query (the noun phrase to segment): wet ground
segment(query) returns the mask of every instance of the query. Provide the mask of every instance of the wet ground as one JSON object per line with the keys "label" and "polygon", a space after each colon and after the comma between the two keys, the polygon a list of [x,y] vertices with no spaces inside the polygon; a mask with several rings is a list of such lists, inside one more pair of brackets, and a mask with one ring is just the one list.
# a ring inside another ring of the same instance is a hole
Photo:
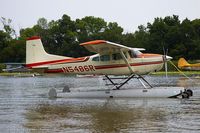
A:
{"label": "wet ground", "polygon": [[[147,76],[146,79],[155,86],[183,86],[192,89],[195,95],[189,99],[177,99],[153,98],[147,99],[143,98],[115,99],[117,98],[109,99],[69,99],[63,98],[53,99],[49,99],[47,95],[49,88],[56,88],[60,91],[66,84],[72,88],[81,89],[86,89],[90,87],[102,87],[104,83],[102,82],[101,78],[82,78],[58,76],[42,76],[40,77],[28,77],[24,78],[20,77],[0,77],[0,132],[6,133],[9,132],[32,132],[34,133],[39,132],[43,133],[58,132],[68,132],[77,133],[82,132],[101,133],[106,132],[113,133],[120,132],[124,133],[131,132],[190,132],[200,132],[200,80],[198,77],[191,80],[180,77],[169,77],[167,80],[165,77],[157,76]],[[139,81],[133,80],[126,86],[140,86]]]}

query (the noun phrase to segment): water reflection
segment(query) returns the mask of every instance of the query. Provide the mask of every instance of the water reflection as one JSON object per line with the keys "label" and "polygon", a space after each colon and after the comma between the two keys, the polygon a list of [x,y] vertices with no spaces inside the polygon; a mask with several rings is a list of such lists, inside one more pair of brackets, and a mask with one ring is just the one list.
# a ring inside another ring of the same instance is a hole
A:
{"label": "water reflection", "polygon": [[193,77],[195,78],[189,77],[191,78],[179,78],[178,82],[177,80],[177,84],[178,86],[187,87],[185,88],[190,87],[196,87],[200,86],[200,78],[197,78]]}
{"label": "water reflection", "polygon": [[62,131],[75,131],[77,130],[83,132],[83,131],[94,132],[124,132],[138,130],[157,132],[162,131],[166,131],[167,129],[166,125],[164,124],[167,120],[166,119],[167,114],[165,110],[161,108],[148,107],[147,101],[140,99],[135,102],[127,100],[116,100],[111,99],[104,101],[94,101],[97,103],[83,105],[86,103],[82,103],[76,104],[77,103],[69,104],[40,104],[34,108],[29,108],[25,115],[28,121],[24,126],[30,129],[36,129],[39,131],[47,129],[53,130],[54,129]]}
{"label": "water reflection", "polygon": [[65,106],[54,105],[44,104],[40,104],[42,105],[38,105],[36,108],[32,108],[27,112],[25,113],[25,117],[26,117],[28,121],[24,126],[30,129],[40,130],[51,129],[55,128],[56,126],[54,122],[56,122],[56,120],[67,117],[68,113],[69,111],[70,113],[70,108],[69,108]]}

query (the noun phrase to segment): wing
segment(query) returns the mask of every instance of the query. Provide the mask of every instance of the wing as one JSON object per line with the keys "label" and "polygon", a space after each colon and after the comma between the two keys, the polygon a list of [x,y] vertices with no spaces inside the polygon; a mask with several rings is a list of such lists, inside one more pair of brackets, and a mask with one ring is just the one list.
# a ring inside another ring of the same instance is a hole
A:
{"label": "wing", "polygon": [[111,42],[103,40],[94,40],[96,41],[91,41],[79,44],[82,46],[83,46],[90,51],[93,52],[101,54],[114,53],[121,51],[119,50],[123,51],[136,50],[145,50],[141,48],[131,48],[126,46]]}

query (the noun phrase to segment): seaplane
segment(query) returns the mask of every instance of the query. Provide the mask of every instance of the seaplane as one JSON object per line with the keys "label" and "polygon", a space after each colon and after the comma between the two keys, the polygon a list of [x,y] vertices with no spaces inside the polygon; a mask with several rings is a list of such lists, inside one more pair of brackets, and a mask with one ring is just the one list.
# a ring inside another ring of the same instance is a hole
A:
{"label": "seaplane", "polygon": [[187,62],[184,58],[180,58],[178,61],[178,67],[181,69],[186,70],[190,70],[199,71],[200,69],[200,63],[191,64]]}
{"label": "seaplane", "polygon": [[[154,97],[173,98],[177,97],[188,98],[192,95],[192,91],[183,87],[155,87],[150,84],[143,76],[144,75],[161,70],[166,62],[172,59],[172,57],[166,55],[147,53],[140,52],[146,49],[140,48],[133,48],[129,47],[119,44],[104,40],[96,40],[82,43],[79,45],[84,47],[88,50],[97,54],[89,56],[76,58],[49,54],[45,51],[40,37],[36,36],[27,39],[26,44],[26,67],[35,71],[45,73],[61,73],[68,74],[91,75],[102,75],[104,76],[103,80],[107,80],[113,86],[108,88],[102,89],[98,89],[82,91],[74,91],[70,88],[65,86],[62,92],[57,92],[54,88],[49,90],[49,96],[52,97],[82,98],[131,98]],[[124,85],[128,83],[132,79],[136,79],[140,82],[142,87],[136,88],[138,87],[124,88]],[[118,81],[120,75],[123,76],[119,81],[115,82],[117,78]]]}

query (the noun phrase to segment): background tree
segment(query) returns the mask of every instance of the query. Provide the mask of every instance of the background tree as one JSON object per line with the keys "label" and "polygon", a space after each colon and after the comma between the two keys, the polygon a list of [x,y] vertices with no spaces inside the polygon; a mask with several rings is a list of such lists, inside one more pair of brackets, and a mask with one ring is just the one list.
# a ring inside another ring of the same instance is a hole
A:
{"label": "background tree", "polygon": [[25,63],[25,41],[23,40],[14,40],[10,41],[8,46],[1,51],[1,58],[0,56],[1,62],[21,62]]}
{"label": "background tree", "polygon": [[110,41],[117,43],[122,43],[123,39],[123,34],[122,36],[123,30],[123,28],[119,26],[116,22],[110,22],[110,24],[109,22],[107,26],[104,31],[103,33],[102,31],[101,37],[102,35],[102,39]]}
{"label": "background tree", "polygon": [[23,62],[25,61],[25,43],[26,39],[32,36],[40,36],[42,40],[45,50],[49,53],[67,56],[74,57],[86,56],[92,54],[83,47],[79,46],[80,43],[93,40],[97,40],[101,39],[110,41],[132,47],[141,47],[146,49],[146,52],[160,53],[163,54],[163,47],[169,51],[168,55],[172,56],[175,59],[182,57],[189,59],[200,59],[200,19],[190,20],[186,18],[181,22],[177,15],[169,16],[162,18],[155,18],[152,23],[147,23],[147,26],[142,25],[138,26],[138,31],[128,33],[124,33],[124,29],[115,22],[107,22],[101,18],[90,16],[85,17],[81,19],[71,20],[70,16],[64,14],[61,18],[57,20],[53,20],[49,22],[44,18],[39,18],[36,24],[31,27],[21,29],[19,37],[14,37],[15,31],[11,25],[11,20],[9,19],[1,18],[1,21],[4,27],[0,32],[0,54],[2,55],[0,58],[0,62],[6,62],[10,61]]}
{"label": "background tree", "polygon": [[125,35],[124,36],[124,40],[125,40],[127,41],[123,43],[128,45],[126,46],[133,47],[146,48],[147,45],[148,47],[149,39],[149,32],[148,32],[146,27],[142,25],[140,25],[139,27],[138,25],[138,30],[135,31],[135,33],[128,33]]}
{"label": "background tree", "polygon": [[8,46],[9,41],[11,37],[8,35],[10,34],[8,34],[2,30],[0,30],[0,51],[4,49],[4,48]]}
{"label": "background tree", "polygon": [[[10,37],[13,37],[17,38],[16,31],[15,33],[14,27],[13,29],[11,25],[12,21],[11,19],[7,19],[3,17],[1,17],[1,22],[3,25],[3,27],[5,31],[9,36],[10,34]],[[12,38],[10,38],[10,39],[11,39]]]}

